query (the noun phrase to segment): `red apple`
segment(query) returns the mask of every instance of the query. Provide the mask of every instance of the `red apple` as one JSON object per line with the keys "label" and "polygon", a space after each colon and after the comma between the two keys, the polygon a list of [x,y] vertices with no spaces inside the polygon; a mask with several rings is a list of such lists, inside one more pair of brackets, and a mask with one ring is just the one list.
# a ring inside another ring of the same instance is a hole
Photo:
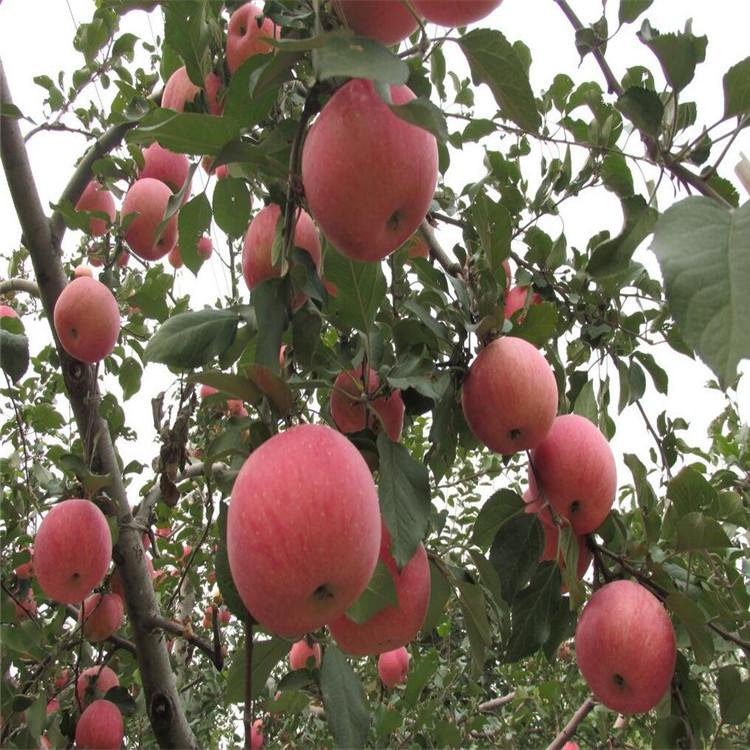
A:
{"label": "red apple", "polygon": [[290,649],[289,658],[291,669],[296,670],[302,669],[308,667],[308,661],[312,659],[314,668],[320,667],[321,661],[321,652],[319,643],[315,642],[310,648],[306,640],[302,639],[294,643]]}
{"label": "red apple", "polygon": [[83,362],[94,363],[108,357],[117,342],[121,328],[119,307],[110,289],[103,283],[90,277],[83,276],[74,279],[66,285],[55,304],[53,316],[55,330],[62,346],[69,355]]}
{"label": "red apple", "polygon": [[147,177],[135,181],[126,194],[122,205],[121,216],[123,220],[130,214],[136,214],[125,230],[125,238],[132,251],[142,259],[152,261],[162,258],[170,252],[178,241],[177,214],[172,216],[157,241],[156,233],[166,214],[169,200],[172,194],[168,186],[159,180]]}
{"label": "red apple", "polygon": [[450,27],[456,27],[468,25],[485,17],[501,4],[502,0],[412,0],[412,4],[416,12],[423,16],[425,20],[440,25]]}
{"label": "red apple", "polygon": [[227,407],[229,411],[230,416],[236,417],[238,418],[243,417],[247,417],[248,413],[241,399],[231,399],[227,401]]}
{"label": "red apple", "polygon": [[106,700],[96,700],[81,714],[76,727],[76,747],[92,750],[119,750],[123,741],[124,731],[123,719],[120,711],[114,703]]}
{"label": "red apple", "polygon": [[[75,211],[84,211],[104,213],[109,217],[109,223],[113,222],[116,214],[115,202],[111,192],[105,189],[101,184],[96,181],[90,181],[78,201],[75,207]],[[90,234],[94,236],[101,236],[107,233],[107,223],[104,219],[91,217],[89,224]]]}
{"label": "red apple", "polygon": [[333,7],[338,16],[358,35],[370,37],[376,39],[386,46],[397,44],[411,35],[418,27],[418,21],[412,14],[401,0],[333,0]]}
{"label": "red apple", "polygon": [[248,2],[241,6],[231,14],[227,31],[226,50],[227,65],[230,73],[234,74],[244,61],[258,54],[265,54],[274,49],[262,37],[278,38],[279,32],[272,20],[267,17],[263,17],[263,11],[252,3]]}
{"label": "red apple", "polygon": [[260,750],[263,746],[263,742],[264,740],[262,732],[262,719],[258,719],[253,722],[251,729],[251,750]]}
{"label": "red apple", "polygon": [[104,514],[93,502],[83,499],[68,499],[51,508],[40,524],[35,540],[35,572],[38,583],[47,596],[64,604],[73,604],[81,601],[99,585],[107,572],[112,552],[111,534]]}
{"label": "red apple", "polygon": [[[432,134],[397,117],[376,92],[372,80],[353,79],[338,90],[323,108],[305,139],[302,157],[302,180],[311,213],[330,242],[345,255],[358,261],[379,261],[399,247],[418,229],[430,206],[437,181],[438,159],[436,139]],[[390,86],[393,104],[403,104],[416,98],[407,86]]]}
{"label": "red apple", "polygon": [[203,236],[198,240],[197,247],[197,254],[205,261],[211,258],[213,251],[213,247],[211,238],[207,236]]}
{"label": "red apple", "polygon": [[183,259],[182,261],[179,245],[175,245],[169,252],[167,258],[169,263],[173,268],[177,270],[183,266]]}
{"label": "red apple", "polygon": [[14,601],[14,606],[16,614],[16,617],[19,622],[36,617],[37,613],[37,604],[34,600],[34,594],[33,589],[29,589],[25,600]]}
{"label": "red apple", "polygon": [[24,548],[21,552],[28,552],[30,557],[28,561],[20,564],[15,568],[15,572],[18,578],[24,580],[28,580],[34,576],[33,549],[29,548]]}
{"label": "red apple", "polygon": [[129,262],[130,256],[129,251],[124,250],[120,255],[117,260],[117,265],[121,267],[127,266]]}
{"label": "red apple", "polygon": [[[528,286],[517,286],[512,288],[507,292],[506,296],[504,314],[506,319],[511,319],[513,314],[524,307],[528,293]],[[536,305],[541,304],[542,299],[538,293],[535,292],[531,294],[530,305]],[[523,315],[519,317],[519,322],[523,322]]]}
{"label": "red apple", "polygon": [[529,471],[529,486],[533,495],[543,495],[555,512],[569,520],[575,533],[580,535],[592,532],[605,520],[613,504],[617,488],[616,467],[614,456],[607,440],[595,425],[582,416],[571,414],[557,417],[546,439],[532,450]]}
{"label": "red apple", "polygon": [[404,646],[415,638],[425,619],[429,603],[431,584],[429,564],[426,552],[421,542],[413,556],[399,573],[390,549],[391,536],[383,520],[380,557],[390,572],[395,585],[398,603],[398,608],[390,605],[377,612],[368,620],[358,625],[344,614],[329,624],[329,632],[344,652],[357,656],[378,654]]}
{"label": "red apple", "polygon": [[669,688],[676,664],[676,643],[674,630],[670,618],[662,604],[653,594],[640,584],[627,580],[619,580],[604,585],[594,593],[584,608],[577,625],[575,639],[576,658],[582,675],[596,697],[611,710],[625,714],[646,713],[658,704]]}
{"label": "red apple", "polygon": [[365,461],[355,447],[341,434],[326,426],[302,424],[275,435],[254,451],[241,467],[232,492],[227,524],[227,544],[230,569],[238,591],[245,605],[262,626],[281,635],[294,636],[312,631],[339,616],[357,599],[367,585],[377,563],[381,529],[377,490]]}
{"label": "red apple", "polygon": [[74,270],[74,278],[79,278],[83,276],[88,277],[93,277],[93,271],[91,267],[87,265],[78,265]]}
{"label": "red apple", "polygon": [[7,305],[0,305],[0,318],[5,317],[9,317],[18,319],[19,317],[15,310],[11,307]]}
{"label": "red apple", "polygon": [[[330,401],[331,415],[337,427],[344,433],[358,432],[368,427],[377,433],[384,427],[390,439],[397,442],[400,438],[403,425],[405,408],[399,389],[395,390],[390,396],[373,399],[369,404],[369,410],[362,398],[365,388],[362,378],[363,368],[361,364],[357,369],[341,373],[336,378]],[[373,394],[379,387],[379,379],[374,369],[369,368],[368,393]]]}
{"label": "red apple", "polygon": [[216,393],[218,393],[218,389],[217,389],[206,384],[203,384],[200,391],[200,397],[201,401],[207,397]]}
{"label": "red apple", "polygon": [[405,681],[408,671],[410,656],[406,648],[403,646],[400,648],[381,653],[378,659],[378,673],[383,684],[388,687],[392,687]]}
{"label": "red apple", "polygon": [[83,627],[84,636],[91,642],[101,642],[113,635],[121,626],[124,613],[123,600],[121,596],[113,593],[109,594],[95,593],[84,600],[78,616],[79,626],[84,616]]}
{"label": "red apple", "polygon": [[93,699],[102,698],[111,688],[119,685],[119,680],[113,670],[107,666],[94,666],[83,671],[79,676],[76,685],[76,695],[81,706],[85,708],[90,702],[87,698],[86,693],[92,691]]}
{"label": "red apple", "polygon": [[505,336],[488,344],[476,357],[463,384],[462,405],[468,426],[485,446],[500,454],[510,454],[536,446],[545,438],[554,421],[558,402],[557,384],[552,369],[537,348],[523,339]]}
{"label": "red apple", "polygon": [[[183,112],[186,104],[192,103],[201,90],[190,80],[185,66],[174,71],[167,82],[162,95],[161,106],[179,112]],[[212,72],[205,78],[205,89],[209,103],[210,111],[212,115],[220,115],[223,110],[223,104],[219,104],[217,97],[222,84],[220,78]]]}
{"label": "red apple", "polygon": [[231,612],[225,606],[219,610],[219,615],[220,621],[222,625],[228,625],[231,620]]}
{"label": "red apple", "polygon": [[69,669],[62,669],[59,675],[53,678],[53,682],[57,691],[61,691],[68,683],[70,676]]}
{"label": "red apple", "polygon": [[[117,569],[116,567],[110,579],[110,589],[112,593],[120,597],[124,603],[124,593],[121,580]],[[152,580],[155,578],[155,573],[151,559],[147,554],[145,559],[148,570]],[[158,528],[155,533],[159,537],[159,529]]]}
{"label": "red apple", "polygon": [[188,178],[190,164],[186,155],[172,152],[162,147],[158,142],[155,142],[143,150],[144,167],[138,171],[138,178],[153,178],[165,183],[173,193],[180,191]]}

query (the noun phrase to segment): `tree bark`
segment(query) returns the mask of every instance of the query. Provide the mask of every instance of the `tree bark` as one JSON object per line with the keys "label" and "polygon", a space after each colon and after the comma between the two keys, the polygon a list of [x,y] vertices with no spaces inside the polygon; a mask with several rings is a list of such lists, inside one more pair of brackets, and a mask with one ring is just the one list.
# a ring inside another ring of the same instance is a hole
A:
{"label": "tree bark", "polygon": [[[128,615],[131,623],[148,715],[157,740],[162,747],[197,748],[197,741],[189,726],[179,699],[163,633],[147,626],[159,613],[152,582],[145,562],[141,534],[133,520],[115,449],[106,423],[97,412],[101,398],[94,368],[70,357],[61,347],[54,331],[53,310],[58,297],[67,283],[61,260],[61,241],[65,226],[57,216],[53,222],[47,217],[41,203],[18,121],[6,116],[0,118],[0,155],[15,208],[22,228],[24,243],[30,254],[42,301],[59,354],[66,389],[88,462],[94,471],[112,477],[106,492],[116,513],[120,535],[112,553],[122,581]],[[65,197],[75,202],[91,176],[92,154],[101,155],[119,143],[127,128],[121,126],[106,133],[89,151],[75,172],[65,192]],[[0,101],[9,105],[12,100],[0,58]]]}

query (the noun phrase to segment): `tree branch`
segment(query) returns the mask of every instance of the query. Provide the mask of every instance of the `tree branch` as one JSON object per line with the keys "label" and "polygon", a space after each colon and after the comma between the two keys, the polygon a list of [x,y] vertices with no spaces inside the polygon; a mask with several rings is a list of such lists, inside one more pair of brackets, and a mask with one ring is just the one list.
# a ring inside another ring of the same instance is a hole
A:
{"label": "tree branch", "polygon": [[192,629],[184,626],[176,622],[167,619],[160,615],[149,619],[146,624],[152,629],[167,631],[184,639],[195,646],[200,650],[207,654],[218,671],[223,670],[223,657],[221,653],[214,650],[211,645],[193,633]]}
{"label": "tree branch", "polygon": [[574,734],[578,726],[585,718],[591,710],[595,707],[596,703],[594,699],[589,697],[580,707],[568,723],[549,745],[546,750],[560,750],[567,741],[569,741]]}
{"label": "tree branch", "polygon": [[481,712],[489,712],[509,704],[516,698],[516,692],[514,691],[505,695],[485,702],[478,705],[477,709]]}
{"label": "tree branch", "polygon": [[457,278],[464,278],[464,270],[458,263],[450,258],[436,239],[433,228],[425,218],[422,223],[420,228],[428,246],[430,254],[442,267],[446,273]]}
{"label": "tree branch", "polygon": [[38,298],[40,297],[40,291],[38,286],[34,281],[21,278],[14,278],[12,279],[0,281],[0,295],[5,295],[11,292],[18,291],[25,292]]}

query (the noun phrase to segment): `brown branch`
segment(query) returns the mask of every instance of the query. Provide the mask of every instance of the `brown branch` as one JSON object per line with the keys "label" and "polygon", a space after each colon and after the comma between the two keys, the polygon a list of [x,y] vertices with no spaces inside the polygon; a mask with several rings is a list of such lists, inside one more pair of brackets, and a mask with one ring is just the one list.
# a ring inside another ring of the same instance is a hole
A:
{"label": "brown branch", "polygon": [[[114,635],[112,635],[106,640],[116,647],[127,651],[134,656],[137,656],[137,650],[135,644],[124,638]],[[79,611],[74,605],[65,605],[65,609],[69,616],[70,616],[77,621],[79,617]]]}
{"label": "brown branch", "polygon": [[[0,155],[10,192],[32,262],[42,301],[59,356],[67,394],[83,445],[87,464],[98,473],[112,476],[107,492],[117,517],[119,533],[113,554],[122,582],[146,700],[147,713],[159,745],[188,748],[197,747],[196,739],[188,723],[181,704],[164,639],[143,625],[150,618],[158,615],[158,605],[145,560],[140,531],[133,520],[114,445],[106,422],[97,412],[101,398],[94,368],[70,357],[59,344],[52,322],[55,304],[67,281],[61,262],[60,240],[66,228],[62,217],[56,213],[50,221],[43,209],[18,121],[4,115],[0,120]],[[93,161],[117,145],[130,125],[114,128],[99,140],[83,159],[62,197],[71,200],[84,189]],[[0,100],[7,105],[13,102],[0,59]]]}
{"label": "brown branch", "polygon": [[560,750],[566,742],[568,742],[575,733],[576,729],[594,707],[596,703],[594,699],[589,697],[582,704],[568,723],[563,729],[548,746],[546,750]]}
{"label": "brown branch", "polygon": [[505,695],[485,702],[478,705],[477,710],[481,712],[489,712],[509,704],[512,703],[516,696],[516,692],[514,691]]}
{"label": "brown branch", "polygon": [[449,275],[458,278],[464,278],[464,270],[458,263],[450,258],[442,247],[438,242],[433,229],[426,218],[422,223],[420,228],[429,249],[430,256],[436,260]]}
{"label": "brown branch", "polygon": [[191,628],[188,628],[176,622],[167,619],[160,615],[149,619],[145,624],[152,630],[161,630],[169,632],[182,638],[202,651],[209,657],[218,671],[223,670],[223,657],[220,651],[215,651],[209,643],[194,634]]}
{"label": "brown branch", "polygon": [[38,298],[40,297],[39,287],[34,281],[21,278],[14,278],[12,279],[4,280],[0,281],[0,295],[6,295],[11,292],[18,291],[25,292]]}

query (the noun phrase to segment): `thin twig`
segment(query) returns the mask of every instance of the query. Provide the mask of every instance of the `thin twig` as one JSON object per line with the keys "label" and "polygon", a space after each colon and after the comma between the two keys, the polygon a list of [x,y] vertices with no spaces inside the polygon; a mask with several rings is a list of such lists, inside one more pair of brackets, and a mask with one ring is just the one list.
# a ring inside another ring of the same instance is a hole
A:
{"label": "thin twig", "polygon": [[566,742],[568,742],[575,733],[576,729],[589,713],[596,706],[596,702],[593,698],[588,697],[563,729],[548,746],[546,750],[560,750]]}

